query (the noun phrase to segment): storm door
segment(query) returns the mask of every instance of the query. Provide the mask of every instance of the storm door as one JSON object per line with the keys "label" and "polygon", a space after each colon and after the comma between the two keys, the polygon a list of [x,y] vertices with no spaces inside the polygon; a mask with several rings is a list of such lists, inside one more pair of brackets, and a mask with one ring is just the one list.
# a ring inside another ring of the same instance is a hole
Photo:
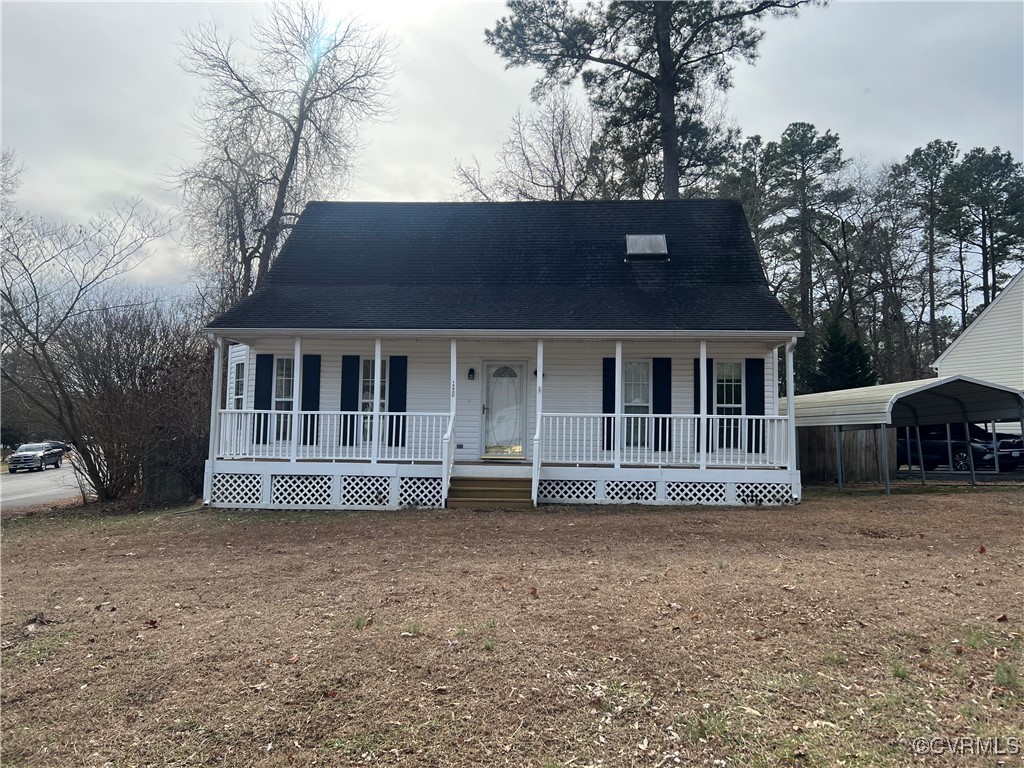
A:
{"label": "storm door", "polygon": [[524,444],[526,406],[524,372],[524,364],[486,364],[486,374],[483,412],[484,458],[520,459],[525,457]]}

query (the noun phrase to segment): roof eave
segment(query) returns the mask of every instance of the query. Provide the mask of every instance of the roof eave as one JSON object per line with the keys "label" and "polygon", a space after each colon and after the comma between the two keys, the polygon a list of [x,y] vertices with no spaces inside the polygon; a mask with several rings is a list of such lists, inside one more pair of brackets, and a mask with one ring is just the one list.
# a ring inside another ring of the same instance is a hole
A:
{"label": "roof eave", "polygon": [[622,339],[650,339],[665,338],[697,340],[719,338],[786,341],[805,336],[803,330],[673,330],[669,329],[629,330],[604,329],[600,330],[549,329],[545,330],[513,329],[348,329],[313,328],[205,327],[204,332],[211,337],[280,337],[331,338],[374,337],[389,338],[413,336],[434,338],[473,337],[520,339],[576,339],[580,338],[599,339],[613,338]]}

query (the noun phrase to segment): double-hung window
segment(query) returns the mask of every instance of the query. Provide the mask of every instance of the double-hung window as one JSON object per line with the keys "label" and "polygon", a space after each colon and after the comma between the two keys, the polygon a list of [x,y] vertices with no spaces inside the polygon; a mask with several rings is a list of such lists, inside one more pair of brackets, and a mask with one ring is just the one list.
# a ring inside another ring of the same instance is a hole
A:
{"label": "double-hung window", "polygon": [[294,390],[295,386],[294,373],[294,362],[293,358],[275,357],[273,410],[275,411],[275,434],[277,440],[285,440],[290,438],[291,432],[292,411],[294,406]]}
{"label": "double-hung window", "polygon": [[741,418],[727,418],[743,416],[743,364],[739,362],[715,361],[715,415],[723,418],[718,418],[718,447],[723,448],[741,448],[740,438],[742,433],[740,426]]}
{"label": "double-hung window", "polygon": [[233,410],[242,410],[244,406],[245,377],[245,364],[242,362],[236,362],[233,367],[233,378],[231,382],[231,397]]}
{"label": "double-hung window", "polygon": [[[364,358],[361,363],[360,411],[364,413],[371,413],[374,409],[373,403],[374,391],[374,374],[375,360],[371,358]],[[387,386],[388,358],[381,358],[381,381],[379,411],[385,413],[387,400]],[[373,431],[372,416],[364,416],[362,433],[364,441],[372,439]]]}
{"label": "double-hung window", "polygon": [[632,416],[648,416],[651,412],[651,361],[624,361],[622,370],[623,380],[623,412],[626,416],[625,422],[625,445],[633,447],[646,447],[648,443],[648,418],[628,418]]}

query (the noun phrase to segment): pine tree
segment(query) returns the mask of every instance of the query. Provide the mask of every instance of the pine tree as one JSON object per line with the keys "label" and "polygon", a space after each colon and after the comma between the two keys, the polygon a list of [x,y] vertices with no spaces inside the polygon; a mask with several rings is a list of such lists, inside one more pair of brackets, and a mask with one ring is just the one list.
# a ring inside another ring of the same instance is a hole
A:
{"label": "pine tree", "polygon": [[812,391],[821,392],[860,387],[871,386],[877,383],[877,377],[873,369],[870,356],[861,344],[847,335],[838,321],[834,320],[828,324],[812,383]]}

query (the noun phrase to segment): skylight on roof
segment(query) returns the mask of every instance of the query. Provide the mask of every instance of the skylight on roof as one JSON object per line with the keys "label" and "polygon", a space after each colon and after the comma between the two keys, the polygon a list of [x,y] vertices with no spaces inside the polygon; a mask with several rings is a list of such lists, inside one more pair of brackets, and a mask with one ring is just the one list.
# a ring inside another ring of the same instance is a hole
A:
{"label": "skylight on roof", "polygon": [[667,243],[665,234],[644,234],[642,235],[626,235],[626,258],[630,261],[668,261]]}

